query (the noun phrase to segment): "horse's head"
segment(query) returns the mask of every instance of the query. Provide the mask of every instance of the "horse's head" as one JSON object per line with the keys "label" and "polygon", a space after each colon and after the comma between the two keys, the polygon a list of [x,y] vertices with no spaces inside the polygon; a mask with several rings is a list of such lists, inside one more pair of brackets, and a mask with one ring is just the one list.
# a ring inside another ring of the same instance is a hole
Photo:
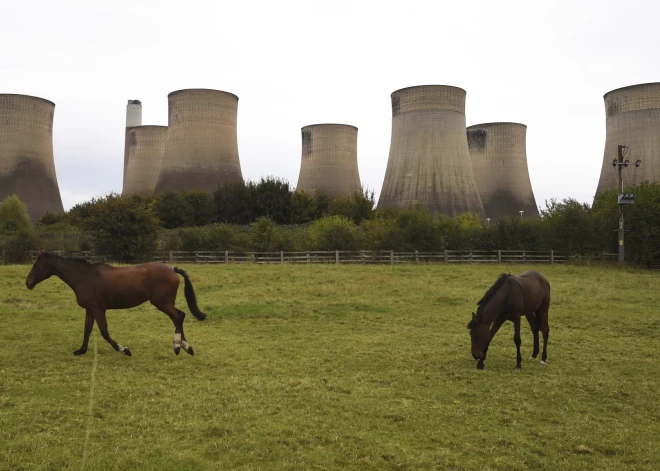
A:
{"label": "horse's head", "polygon": [[490,339],[490,332],[489,325],[480,322],[480,315],[472,312],[472,318],[468,324],[467,327],[470,332],[471,340],[471,345],[472,355],[475,360],[482,360]]}
{"label": "horse's head", "polygon": [[48,254],[41,249],[38,253],[37,258],[33,266],[26,279],[26,287],[31,290],[39,283],[49,278],[53,274],[53,270],[48,261]]}

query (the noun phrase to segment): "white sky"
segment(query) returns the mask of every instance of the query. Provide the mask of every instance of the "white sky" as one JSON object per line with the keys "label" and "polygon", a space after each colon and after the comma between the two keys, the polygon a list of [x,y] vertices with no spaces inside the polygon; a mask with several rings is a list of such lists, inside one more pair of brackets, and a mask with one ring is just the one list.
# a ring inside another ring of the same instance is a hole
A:
{"label": "white sky", "polygon": [[391,131],[391,93],[402,87],[427,84],[455,85],[467,90],[467,125],[496,121],[520,122],[528,126],[527,154],[532,186],[539,206],[547,199],[571,197],[591,204],[602,165],[605,134],[604,93],[623,86],[660,81],[660,2],[652,1],[434,1],[367,2],[363,1],[159,1],[24,0],[1,3],[0,18],[0,92],[36,95],[55,102],[54,146],[56,171],[65,208],[109,191],[121,192],[126,101],[137,98],[143,102],[143,124],[167,125],[167,93],[184,88],[214,88],[239,95],[238,133],[239,151],[244,178],[255,180],[271,174],[297,184],[301,152],[301,126],[332,121],[358,126],[358,162],[362,184],[380,193],[388,157]]}

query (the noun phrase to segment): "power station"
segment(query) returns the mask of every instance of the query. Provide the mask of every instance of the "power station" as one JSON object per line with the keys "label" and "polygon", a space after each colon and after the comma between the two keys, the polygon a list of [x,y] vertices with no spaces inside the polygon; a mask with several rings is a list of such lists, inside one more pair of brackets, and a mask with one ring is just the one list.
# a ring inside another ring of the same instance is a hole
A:
{"label": "power station", "polygon": [[140,100],[128,100],[126,112],[125,141],[123,175],[125,187],[125,181],[128,165],[128,156],[129,146],[128,129],[132,127],[141,126],[142,124],[142,105]]}
{"label": "power station", "polygon": [[155,190],[157,194],[169,190],[201,189],[211,192],[215,191],[220,184],[242,181],[237,139],[237,119],[238,99],[236,95],[222,91],[206,89],[187,89],[169,93],[168,129],[161,169]]}
{"label": "power station", "polygon": [[528,170],[526,150],[526,135],[527,125],[515,123],[486,123],[467,127],[467,139],[474,176],[484,209],[486,217],[494,220],[510,217],[538,218],[539,214],[533,192]]}
{"label": "power station", "polygon": [[15,193],[26,206],[31,220],[36,223],[45,212],[58,213],[63,211],[63,207],[55,170],[53,151],[53,124],[55,104],[47,100],[32,96],[9,94],[0,94],[0,201]]}
{"label": "power station", "polygon": [[127,169],[124,180],[123,195],[146,194],[153,194],[159,175],[164,151],[168,128],[164,126],[155,126],[139,126],[127,128],[128,144],[128,158]]}
{"label": "power station", "polygon": [[404,88],[392,93],[392,131],[389,157],[383,185],[377,208],[406,208],[410,205],[419,205],[426,208],[432,213],[453,216],[469,212],[484,217],[484,211],[473,173],[466,135],[465,101],[466,91],[452,86],[429,85]]}
{"label": "power station", "polygon": [[319,124],[306,126],[301,129],[302,139],[302,154],[300,172],[296,190],[312,194],[318,190],[333,198],[341,195],[348,196],[361,191],[361,186],[357,161],[357,139],[358,129],[353,126],[341,124]]}
{"label": "power station", "polygon": [[597,191],[618,190],[617,183],[618,177],[613,162],[617,157],[618,145],[628,145],[626,157],[630,162],[643,161],[640,166],[631,165],[625,168],[622,175],[624,186],[634,186],[646,181],[654,183],[660,182],[660,83],[648,83],[616,89],[604,95],[606,118],[606,138],[602,169]]}

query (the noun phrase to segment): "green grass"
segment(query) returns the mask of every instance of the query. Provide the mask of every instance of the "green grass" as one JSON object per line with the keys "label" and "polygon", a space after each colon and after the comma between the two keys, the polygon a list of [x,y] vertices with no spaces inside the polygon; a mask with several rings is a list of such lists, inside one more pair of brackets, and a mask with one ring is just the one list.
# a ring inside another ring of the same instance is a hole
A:
{"label": "green grass", "polygon": [[[84,316],[71,290],[58,279],[49,279],[30,292],[24,287],[28,266],[0,267],[0,469],[187,469],[295,470],[316,469],[623,470],[660,469],[660,416],[657,354],[660,341],[660,276],[656,273],[587,267],[540,266],[552,285],[548,367],[525,360],[522,371],[516,371],[512,324],[505,324],[493,341],[484,371],[478,371],[470,353],[467,323],[475,304],[501,271],[520,272],[520,266],[190,266],[184,267],[191,276],[202,309],[210,315],[203,323],[188,314],[185,327],[196,356],[175,356],[171,347],[173,328],[168,318],[149,305],[123,311],[109,311],[110,335],[133,351],[131,359],[114,351],[94,329],[88,354],[76,358],[70,353],[81,345]],[[524,360],[531,353],[531,334],[525,321],[522,335]],[[179,307],[189,313],[180,287]]]}

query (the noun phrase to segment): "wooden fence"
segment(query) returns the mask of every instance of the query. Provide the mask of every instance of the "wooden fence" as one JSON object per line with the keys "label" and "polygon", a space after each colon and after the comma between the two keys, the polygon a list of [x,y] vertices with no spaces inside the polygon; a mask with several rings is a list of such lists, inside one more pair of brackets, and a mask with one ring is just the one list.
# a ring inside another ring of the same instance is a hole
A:
{"label": "wooden fence", "polygon": [[[437,252],[354,251],[337,251],[275,252],[242,252],[220,251],[170,251],[154,253],[150,260],[173,264],[182,263],[221,264],[243,264],[247,263],[264,264],[390,264],[431,263],[504,263],[549,264],[562,263],[574,257],[553,251],[500,250],[490,251],[459,251],[447,250]],[[89,252],[71,252],[57,251],[60,255],[84,258],[90,262],[113,261]],[[30,259],[35,260],[36,252],[29,252]],[[4,253],[2,253],[1,264],[5,263]]]}

